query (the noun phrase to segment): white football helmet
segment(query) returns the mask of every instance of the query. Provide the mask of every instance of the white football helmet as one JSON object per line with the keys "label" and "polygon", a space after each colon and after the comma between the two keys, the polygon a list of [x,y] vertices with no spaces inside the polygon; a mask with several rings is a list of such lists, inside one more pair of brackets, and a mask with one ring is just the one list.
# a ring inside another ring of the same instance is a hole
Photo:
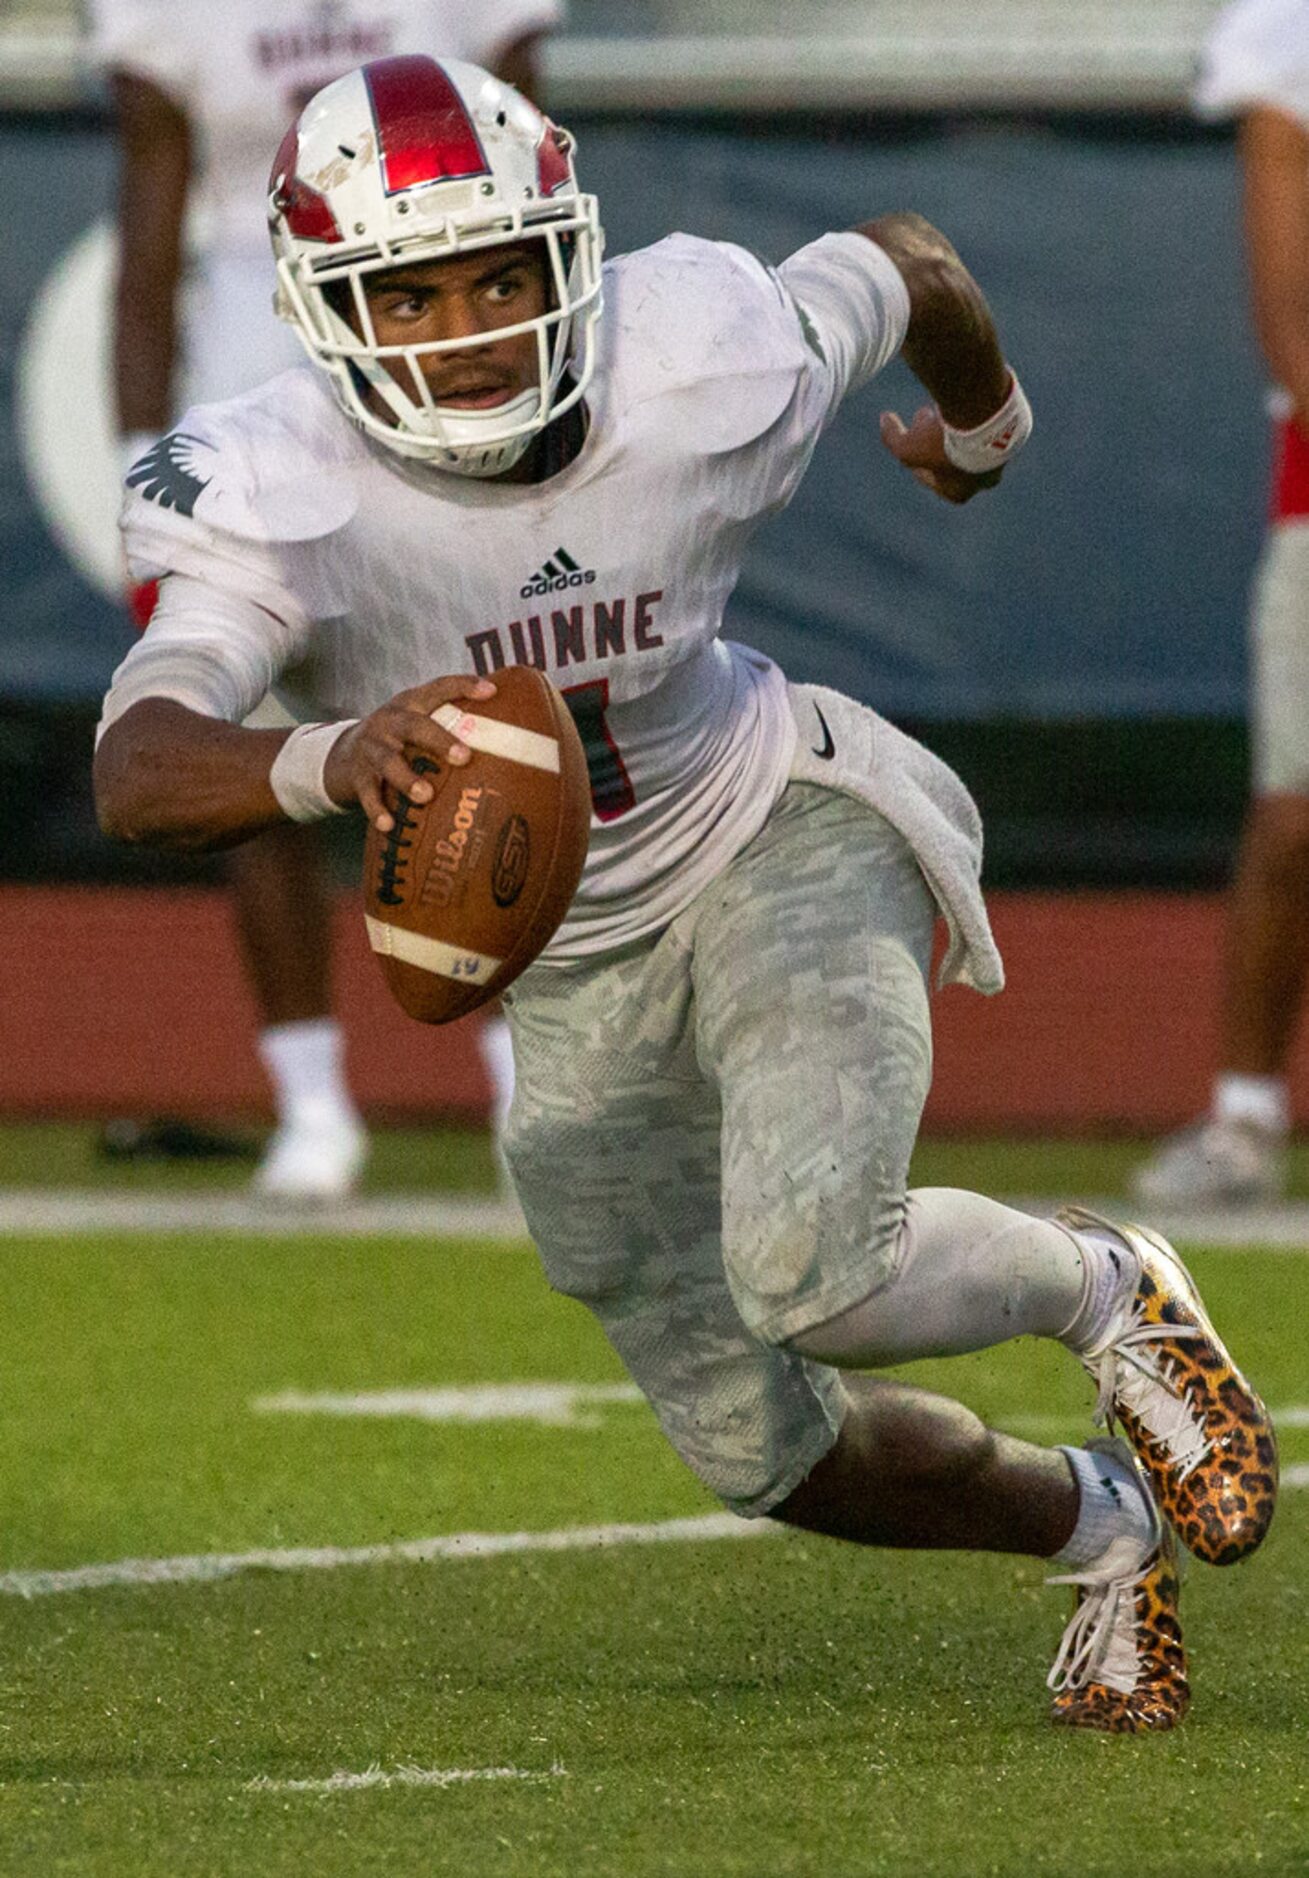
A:
{"label": "white football helmet", "polygon": [[[343,410],[371,437],[400,454],[469,476],[490,477],[513,467],[539,431],[582,399],[595,367],[595,329],[601,310],[601,236],[596,199],[578,191],[570,139],[515,90],[478,67],[459,61],[406,56],[374,61],[328,85],[311,100],[280,146],[270,179],[269,218],[278,274],[276,310],[297,332],[311,359],[329,374]],[[365,276],[403,264],[433,261],[528,239],[542,241],[552,304],[544,315],[468,339],[379,346],[362,285]],[[529,331],[536,335],[538,384],[492,410],[469,410],[435,404],[422,369],[424,356]],[[369,391],[386,407],[389,419],[370,408]],[[353,324],[338,308],[353,306]]]}

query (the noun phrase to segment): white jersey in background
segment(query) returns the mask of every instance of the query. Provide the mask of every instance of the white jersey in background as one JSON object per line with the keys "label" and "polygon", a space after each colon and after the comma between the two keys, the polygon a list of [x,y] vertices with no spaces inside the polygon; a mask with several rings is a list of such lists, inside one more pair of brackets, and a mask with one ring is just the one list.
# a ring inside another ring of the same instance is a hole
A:
{"label": "white jersey in background", "polygon": [[302,356],[297,340],[273,315],[265,200],[273,153],[308,99],[327,83],[364,62],[400,53],[424,52],[492,67],[512,43],[530,34],[555,28],[563,17],[563,0],[224,0],[216,7],[193,0],[90,0],[90,51],[99,67],[126,71],[153,83],[185,112],[194,131],[197,164],[190,195],[198,262],[186,294],[183,343],[186,402],[225,398],[285,368]]}
{"label": "white jersey in background", "polygon": [[1238,0],[1220,14],[1204,49],[1195,95],[1197,107],[1203,114],[1216,117],[1236,115],[1259,105],[1281,110],[1309,126],[1309,0]]}
{"label": "white jersey in background", "polygon": [[[1309,130],[1309,0],[1238,0],[1221,13],[1205,46],[1195,92],[1196,109],[1204,116],[1215,118],[1236,117],[1261,106],[1281,111]],[[1269,409],[1274,416],[1286,420],[1292,415],[1287,392],[1276,387],[1269,393]]]}
{"label": "white jersey in background", "polygon": [[826,235],[772,272],[738,248],[677,235],[605,268],[606,309],[585,445],[567,469],[535,486],[471,480],[403,461],[365,441],[338,409],[325,378],[305,366],[230,404],[194,410],[134,475],[123,524],[130,565],[139,580],[172,574],[149,632],[120,668],[106,704],[106,723],[143,696],[168,696],[204,713],[239,722],[271,685],[302,720],[365,715],[405,688],[448,674],[535,663],[568,694],[588,751],[595,815],[583,887],[547,956],[558,961],[603,951],[662,928],[756,834],[785,784],[796,736],[781,672],[767,659],[719,640],[720,625],[754,526],[790,499],[841,396],[869,380],[899,349],[908,323],[908,292],[892,261],[861,234]]}

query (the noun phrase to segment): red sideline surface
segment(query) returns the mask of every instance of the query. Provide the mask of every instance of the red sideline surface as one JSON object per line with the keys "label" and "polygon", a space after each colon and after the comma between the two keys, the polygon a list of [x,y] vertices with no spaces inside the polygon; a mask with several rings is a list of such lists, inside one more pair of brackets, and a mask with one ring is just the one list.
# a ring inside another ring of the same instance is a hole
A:
{"label": "red sideline surface", "polygon": [[[993,1000],[954,987],[935,999],[936,1067],[925,1125],[940,1132],[1153,1130],[1184,1120],[1203,1102],[1213,1062],[1222,909],[1216,897],[1136,894],[993,895],[991,912],[1008,971],[1009,989]],[[201,1117],[267,1115],[267,1093],[254,1048],[255,1013],[241,974],[226,899],[218,892],[0,887],[0,946],[5,980],[0,1009],[0,1111],[11,1116],[163,1112]],[[413,1023],[392,1003],[366,945],[358,899],[345,893],[337,909],[336,1001],[346,1023],[351,1081],[363,1106],[377,1116],[485,1115],[488,1093],[475,1041],[475,1019],[440,1030]],[[1309,1121],[1309,1054],[1298,1051],[1291,1087],[1297,1119]]]}
{"label": "red sideline surface", "polygon": [[[0,1010],[0,1113],[93,1116],[108,1113],[163,1113],[197,1117],[270,1116],[268,1091],[255,1049],[257,1013],[240,967],[228,897],[220,891],[0,887],[0,950],[6,980]],[[441,1030],[407,1018],[393,1002],[367,946],[359,896],[343,895],[335,914],[335,1002],[346,1023],[349,1073],[358,1101],[372,1113],[485,1116],[489,1095],[470,1019]]]}

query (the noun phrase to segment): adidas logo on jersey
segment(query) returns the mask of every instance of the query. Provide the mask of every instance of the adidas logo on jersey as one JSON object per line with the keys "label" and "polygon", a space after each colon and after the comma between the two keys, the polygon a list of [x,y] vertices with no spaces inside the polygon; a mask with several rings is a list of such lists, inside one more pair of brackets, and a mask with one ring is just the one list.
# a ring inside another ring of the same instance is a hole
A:
{"label": "adidas logo on jersey", "polygon": [[593,569],[582,570],[564,549],[558,548],[551,559],[520,589],[520,597],[527,599],[594,583],[596,576]]}

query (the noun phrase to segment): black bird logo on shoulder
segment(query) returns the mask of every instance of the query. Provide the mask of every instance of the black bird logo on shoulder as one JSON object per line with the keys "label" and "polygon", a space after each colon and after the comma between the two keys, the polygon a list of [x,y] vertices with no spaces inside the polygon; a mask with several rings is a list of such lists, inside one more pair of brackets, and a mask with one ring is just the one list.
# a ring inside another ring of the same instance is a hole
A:
{"label": "black bird logo on shoulder", "polygon": [[196,452],[214,449],[206,441],[187,433],[173,432],[164,437],[133,465],[126,477],[127,487],[141,490],[145,498],[187,517],[193,516],[198,499],[213,478],[196,475]]}

